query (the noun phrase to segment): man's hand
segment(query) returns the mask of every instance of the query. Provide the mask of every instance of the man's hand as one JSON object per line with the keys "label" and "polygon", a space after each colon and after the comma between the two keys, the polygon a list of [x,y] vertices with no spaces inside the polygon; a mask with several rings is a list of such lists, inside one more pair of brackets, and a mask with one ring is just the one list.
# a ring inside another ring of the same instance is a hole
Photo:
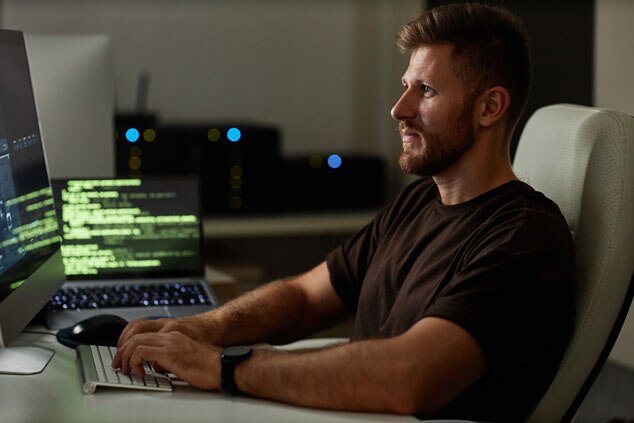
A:
{"label": "man's hand", "polygon": [[168,318],[153,320],[135,320],[129,323],[123,331],[117,343],[118,352],[113,359],[113,367],[118,368],[122,367],[121,357],[121,348],[131,339],[136,335],[143,334],[158,334],[174,332],[178,332],[185,335],[189,338],[202,344],[213,346],[210,336],[210,331],[198,316],[194,316],[185,318],[175,319]]}
{"label": "man's hand", "polygon": [[219,389],[220,379],[220,359],[221,349],[201,344],[183,333],[172,331],[170,332],[140,333],[130,336],[126,341],[119,345],[118,351],[113,363],[113,368],[120,368],[122,373],[127,374],[131,372],[139,377],[144,375],[143,364],[148,361],[162,370],[172,373],[181,379],[198,388],[209,390]]}
{"label": "man's hand", "polygon": [[153,333],[180,332],[192,339],[202,343],[211,343],[210,337],[212,332],[201,316],[192,316],[177,319],[171,318],[165,318],[154,320],[135,320],[129,323],[123,331],[117,343],[117,347],[121,347],[126,342],[136,334],[147,333]]}

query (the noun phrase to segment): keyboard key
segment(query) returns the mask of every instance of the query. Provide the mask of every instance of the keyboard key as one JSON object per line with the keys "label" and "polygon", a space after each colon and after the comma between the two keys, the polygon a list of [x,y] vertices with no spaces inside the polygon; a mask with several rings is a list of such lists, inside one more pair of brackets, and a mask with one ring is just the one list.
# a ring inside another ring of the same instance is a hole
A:
{"label": "keyboard key", "polygon": [[211,300],[198,283],[174,283],[172,284],[134,285],[130,286],[120,285],[105,287],[81,287],[63,288],[53,295],[50,301],[51,307],[55,310],[74,310],[117,307],[203,304],[211,304]]}
{"label": "keyboard key", "polygon": [[169,378],[167,376],[163,375],[159,375],[156,379],[157,382],[159,387],[168,388],[166,387],[171,387],[171,382]]}
{"label": "keyboard key", "polygon": [[[119,383],[123,385],[131,385],[133,384],[132,380],[129,375],[125,375],[119,372],[119,370],[117,370],[119,377]],[[169,381],[168,384],[169,386]]]}
{"label": "keyboard key", "polygon": [[132,380],[132,384],[138,386],[146,386],[144,379],[133,374],[130,374],[130,376]]}
{"label": "keyboard key", "polygon": [[155,377],[151,375],[147,374],[143,377],[143,380],[146,386],[150,386],[157,387],[158,385],[158,384]]}

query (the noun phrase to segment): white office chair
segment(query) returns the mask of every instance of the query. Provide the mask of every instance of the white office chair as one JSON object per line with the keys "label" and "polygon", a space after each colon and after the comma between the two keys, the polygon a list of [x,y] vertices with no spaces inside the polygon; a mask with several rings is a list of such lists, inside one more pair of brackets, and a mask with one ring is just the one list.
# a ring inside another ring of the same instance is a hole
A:
{"label": "white office chair", "polygon": [[634,269],[634,118],[623,113],[573,105],[560,104],[541,108],[532,115],[522,132],[514,162],[514,169],[518,177],[546,195],[558,204],[573,234],[576,253],[578,281],[576,327],[558,372],[548,390],[529,418],[531,422],[549,422],[570,421],[583,400],[612,349],[630,305],[633,291],[631,282]]}

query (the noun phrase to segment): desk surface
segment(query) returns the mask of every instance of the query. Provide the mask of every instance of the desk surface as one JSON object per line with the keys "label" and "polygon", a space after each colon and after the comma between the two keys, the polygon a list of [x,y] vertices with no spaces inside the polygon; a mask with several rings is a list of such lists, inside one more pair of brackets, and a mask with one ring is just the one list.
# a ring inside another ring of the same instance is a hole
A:
{"label": "desk surface", "polygon": [[[210,422],[269,422],[273,423],[320,422],[382,422],[419,421],[412,417],[376,414],[335,412],[296,407],[264,400],[245,397],[233,397],[222,393],[201,391],[184,384],[177,382],[174,391],[169,393],[98,388],[95,394],[85,396],[81,390],[80,378],[74,351],[57,343],[53,336],[38,334],[22,333],[12,346],[37,346],[55,350],[55,355],[41,374],[28,376],[0,375],[0,421],[9,422],[165,422],[205,421]],[[31,328],[36,331],[44,328]]]}

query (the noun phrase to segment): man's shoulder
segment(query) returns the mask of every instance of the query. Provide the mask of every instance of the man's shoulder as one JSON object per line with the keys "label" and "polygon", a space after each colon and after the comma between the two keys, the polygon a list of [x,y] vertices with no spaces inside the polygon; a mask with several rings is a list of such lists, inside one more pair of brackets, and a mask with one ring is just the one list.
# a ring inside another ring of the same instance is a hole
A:
{"label": "man's shoulder", "polygon": [[571,237],[568,225],[564,217],[556,203],[524,182],[514,181],[505,194],[498,198],[497,207],[492,210],[485,224],[488,232],[495,233],[499,242],[506,240],[514,244],[528,240],[532,243],[544,244],[571,247]]}
{"label": "man's shoulder", "polygon": [[536,190],[532,187],[524,182],[515,180],[508,183],[498,188],[498,192],[491,198],[491,202],[496,204],[496,211],[501,213],[506,212],[513,211],[525,214],[530,214],[535,213],[555,216],[564,218],[557,204],[542,193]]}

